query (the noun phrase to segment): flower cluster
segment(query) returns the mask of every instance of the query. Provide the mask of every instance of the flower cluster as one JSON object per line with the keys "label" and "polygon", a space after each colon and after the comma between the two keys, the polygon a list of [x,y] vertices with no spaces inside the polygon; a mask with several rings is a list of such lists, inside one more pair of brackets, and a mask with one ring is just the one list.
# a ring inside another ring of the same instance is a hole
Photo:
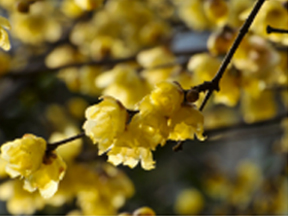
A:
{"label": "flower cluster", "polygon": [[19,177],[24,178],[24,188],[29,191],[32,192],[38,189],[41,194],[44,198],[48,198],[52,196],[57,190],[59,182],[64,176],[66,168],[66,165],[62,159],[62,158],[53,152],[46,153],[46,147],[47,143],[44,139],[37,137],[31,134],[25,134],[21,139],[17,139],[13,141],[5,143],[1,147],[1,157],[7,162],[6,167],[6,171],[12,178]]}
{"label": "flower cluster", "polygon": [[154,168],[154,163],[151,150],[155,150],[158,144],[164,145],[168,139],[177,140],[194,139],[194,133],[201,140],[205,139],[202,135],[203,131],[203,124],[204,120],[201,113],[194,104],[184,101],[185,93],[179,84],[171,82],[162,82],[157,84],[153,91],[144,97],[138,105],[139,112],[131,116],[124,106],[118,101],[110,96],[103,97],[103,101],[96,105],[89,107],[86,111],[86,121],[83,126],[85,132],[98,146],[100,155],[108,151],[108,161],[115,165],[122,164],[127,165],[132,168],[136,166],[139,161],[144,169],[149,170]]}
{"label": "flower cluster", "polygon": [[[48,199],[44,199],[37,191],[29,192],[23,189],[23,182],[19,179],[10,180],[0,185],[0,200],[4,200],[7,201],[7,208],[10,213],[15,215],[24,214],[32,214],[37,210],[41,210],[47,205],[58,207],[71,202],[76,199],[76,205],[79,209],[71,211],[68,215],[116,215],[117,211],[125,202],[127,198],[133,195],[134,191],[133,185],[129,178],[124,173],[107,163],[94,163],[92,167],[87,164],[77,163],[70,163],[63,179],[60,183],[57,191],[53,196]],[[81,173],[81,178],[79,178],[79,173]]]}

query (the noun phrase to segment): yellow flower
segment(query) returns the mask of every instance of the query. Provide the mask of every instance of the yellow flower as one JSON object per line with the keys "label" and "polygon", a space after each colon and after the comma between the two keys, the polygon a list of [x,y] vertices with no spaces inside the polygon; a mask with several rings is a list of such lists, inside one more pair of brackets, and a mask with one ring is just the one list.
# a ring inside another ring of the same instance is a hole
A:
{"label": "yellow flower", "polygon": [[196,30],[204,30],[211,27],[211,23],[212,24],[207,17],[205,13],[202,0],[194,0],[192,1],[181,1],[181,3],[178,9],[180,18],[191,28],[195,29]]}
{"label": "yellow flower", "polygon": [[46,164],[42,163],[40,168],[35,172],[28,176],[25,180],[24,188],[29,191],[32,192],[38,189],[43,198],[49,198],[53,196],[56,192],[58,188],[59,181],[63,179],[65,173],[66,167],[66,165],[64,161],[59,156],[55,155],[53,156],[57,158],[51,158],[52,160],[50,163]]}
{"label": "yellow flower", "polygon": [[163,116],[167,116],[168,117],[170,116],[180,108],[180,106],[184,99],[184,93],[182,89],[179,84],[168,82],[164,82],[157,84],[155,89],[151,92],[150,97],[150,99],[154,109],[157,110],[162,113]]}
{"label": "yellow flower", "polygon": [[203,83],[204,81],[208,81],[212,80],[216,73],[221,63],[221,62],[218,58],[213,57],[207,53],[200,53],[202,54],[197,54],[192,56],[189,61],[188,66],[187,66],[189,71],[193,72],[193,77],[194,85],[198,85]]}
{"label": "yellow flower", "polygon": [[74,0],[75,3],[80,7],[85,10],[91,10],[96,9],[102,5],[103,0]]}
{"label": "yellow flower", "polygon": [[11,47],[9,39],[8,34],[4,28],[9,29],[10,29],[10,25],[9,21],[5,18],[1,16],[0,17],[0,47],[6,51],[10,49]]}
{"label": "yellow flower", "polygon": [[43,139],[35,136],[31,134],[25,134],[22,139],[17,139],[11,142],[5,143],[1,148],[1,155],[4,160],[8,162],[6,166],[6,171],[12,178],[19,176],[24,177],[24,189],[25,189],[31,192],[35,191],[38,187],[41,195],[45,198],[51,197],[57,190],[59,181],[63,178],[66,169],[66,165],[61,158],[52,152],[48,154],[46,151],[46,141]]}
{"label": "yellow flower", "polygon": [[176,212],[177,213],[183,215],[190,214],[188,215],[196,214],[196,215],[200,213],[204,207],[204,199],[202,195],[198,190],[193,188],[189,188],[189,189],[182,190],[177,197],[176,202],[174,208]]}
{"label": "yellow flower", "polygon": [[154,164],[156,163],[154,162],[152,156],[152,152],[148,149],[141,147],[130,148],[122,147],[115,147],[110,151],[108,153],[108,161],[116,166],[122,163],[125,165],[130,166],[128,167],[133,168],[139,163],[137,162],[141,161],[141,165],[143,169],[148,170],[154,169],[155,168]]}
{"label": "yellow flower", "polygon": [[46,147],[46,141],[43,139],[35,136],[31,134],[25,134],[22,139],[17,139],[13,141],[5,143],[1,148],[1,157],[8,162],[6,168],[6,172],[13,178],[18,176],[22,176],[26,177],[37,170],[41,166],[43,158],[45,153]]}
{"label": "yellow flower", "polygon": [[[103,95],[107,95],[111,96],[120,101],[126,107],[131,109],[134,108],[135,104],[139,102],[149,91],[148,85],[145,80],[140,77],[136,70],[136,68],[131,65],[127,64],[119,64],[111,70],[104,73],[98,76],[95,80],[96,84],[99,88],[104,87]],[[133,89],[133,91],[130,90]]]}
{"label": "yellow flower", "polygon": [[183,105],[182,105],[178,112],[175,113],[171,118],[169,122],[169,124],[173,129],[172,133],[171,131],[168,139],[177,140],[194,139],[194,134],[197,134],[196,135],[199,140],[203,140],[206,138],[202,136],[204,129],[203,123],[204,125],[204,118],[202,113],[192,104],[185,104]]}
{"label": "yellow flower", "polygon": [[142,51],[137,55],[137,61],[142,67],[149,68],[157,67],[157,66],[161,65],[174,63],[176,60],[176,59],[170,51],[164,47],[157,47],[155,48]]}
{"label": "yellow flower", "polygon": [[[288,45],[288,40],[286,35],[284,34],[280,34],[276,33],[268,34],[266,30],[266,29],[268,25],[275,28],[283,29],[287,29],[288,19],[288,15],[287,10],[280,1],[267,1],[263,6],[257,15],[251,26],[251,30],[257,34],[266,38],[274,42],[281,43],[284,45]],[[250,13],[251,9],[251,8],[242,13],[241,16],[242,20],[246,19],[248,13]]]}
{"label": "yellow flower", "polygon": [[34,45],[38,45],[46,41],[53,42],[57,41],[60,38],[62,29],[59,21],[53,13],[54,10],[53,3],[45,1],[37,1],[37,4],[33,4],[29,9],[29,14],[11,13],[11,21],[13,28],[11,32],[14,36],[21,40],[22,42]]}
{"label": "yellow flower", "polygon": [[[274,97],[274,96],[273,92],[266,91],[262,91],[258,97],[254,97],[249,94],[245,92],[242,95],[241,104],[241,108],[244,119],[246,122],[250,123],[258,121],[270,119],[276,115],[277,107]],[[265,109],[262,108],[265,107]]]}
{"label": "yellow flower", "polygon": [[148,216],[156,216],[156,214],[151,208],[147,207],[142,207],[137,209],[133,212],[133,216],[145,216],[143,215]]}
{"label": "yellow flower", "polygon": [[99,154],[101,154],[108,150],[111,146],[114,139],[120,134],[124,131],[128,114],[124,106],[120,102],[113,98],[108,96],[103,97],[103,101],[98,104],[91,106],[86,109],[85,115],[87,120],[84,122],[83,128],[85,131],[86,135],[90,137],[94,143],[99,143]]}
{"label": "yellow flower", "polygon": [[33,214],[36,210],[40,210],[44,208],[45,204],[45,202],[38,192],[31,193],[23,189],[23,182],[18,179],[8,181],[0,185],[0,199],[6,201],[7,209],[11,214],[18,215],[29,215]]}
{"label": "yellow flower", "polygon": [[205,14],[209,20],[210,22],[214,23],[214,22],[218,25],[222,26],[225,25],[229,13],[228,8],[227,2],[224,0],[207,0],[209,1],[204,1],[204,10]]}

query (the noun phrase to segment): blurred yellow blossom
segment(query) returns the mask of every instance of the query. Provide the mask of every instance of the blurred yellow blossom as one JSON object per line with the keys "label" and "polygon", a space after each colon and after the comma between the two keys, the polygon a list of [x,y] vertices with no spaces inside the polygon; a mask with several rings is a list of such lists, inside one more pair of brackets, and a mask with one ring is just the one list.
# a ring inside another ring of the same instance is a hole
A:
{"label": "blurred yellow blossom", "polygon": [[30,10],[28,14],[15,13],[11,14],[11,23],[13,27],[11,34],[16,37],[25,43],[36,45],[40,44],[46,41],[53,42],[59,39],[61,35],[61,26],[59,22],[55,18],[53,15],[53,8],[51,2],[43,1],[38,1],[30,6]]}
{"label": "blurred yellow blossom", "polygon": [[173,63],[177,60],[176,59],[171,52],[167,48],[163,47],[156,47],[156,48],[145,50],[140,52],[137,56],[137,61],[142,67],[149,68],[157,67],[157,66],[166,64]]}
{"label": "blurred yellow blossom", "polygon": [[[93,164],[93,168],[82,164],[75,164],[70,172],[75,177],[73,177],[75,184],[72,188],[76,192],[77,204],[81,209],[81,215],[116,215],[117,209],[124,205],[126,199],[132,196],[134,192],[134,187],[132,183],[128,177],[122,172],[111,165],[106,163]],[[77,178],[78,173],[83,173],[83,178],[81,179]]]}
{"label": "blurred yellow blossom", "polygon": [[85,109],[89,106],[88,102],[84,99],[80,97],[74,97],[70,99],[69,99],[66,104],[69,111],[72,116],[78,119],[83,119],[84,117],[84,115]]}
{"label": "blurred yellow blossom", "polygon": [[78,17],[83,14],[84,10],[79,6],[74,2],[76,1],[67,0],[63,0],[61,6],[61,10],[65,15],[69,17],[74,18]]}
{"label": "blurred yellow blossom", "polygon": [[204,1],[204,11],[207,17],[211,22],[215,22],[217,25],[222,26],[226,23],[228,17],[229,11],[228,5],[226,1],[224,0],[208,0]]}
{"label": "blurred yellow blossom", "polygon": [[[105,72],[101,74],[95,79],[95,83],[98,88],[104,87],[102,94],[111,96],[120,101],[126,108],[133,109],[136,103],[138,103],[145,95],[149,93],[150,89],[146,81],[137,73],[136,69],[132,65],[124,64],[119,64],[111,70]],[[133,91],[130,90],[133,89]]]}
{"label": "blurred yellow blossom", "polygon": [[72,64],[78,62],[80,62],[84,60],[84,57],[74,48],[70,45],[65,44],[57,47],[50,52],[45,59],[45,64],[50,68],[55,68],[60,67],[66,65]]}
{"label": "blurred yellow blossom", "polygon": [[76,4],[80,7],[85,10],[93,10],[99,8],[102,4],[104,0],[74,0]]}
{"label": "blurred yellow blossom", "polygon": [[133,212],[133,216],[156,216],[156,214],[151,208],[147,207],[142,207],[137,209]]}
{"label": "blurred yellow blossom", "polygon": [[0,17],[0,46],[2,49],[6,51],[10,49],[11,47],[8,34],[6,30],[4,29],[10,29],[11,26],[10,25],[9,21],[5,18],[1,16]]}
{"label": "blurred yellow blossom", "polygon": [[197,54],[192,56],[189,61],[187,66],[189,71],[193,72],[193,81],[194,85],[198,85],[203,83],[204,81],[208,81],[212,80],[212,79],[216,73],[221,63],[221,62],[218,58],[213,57],[207,53],[200,53],[202,54]]}
{"label": "blurred yellow blossom", "polygon": [[194,188],[190,188],[188,189],[182,190],[178,195],[174,206],[175,212],[182,215],[187,214],[192,215],[196,214],[200,214],[200,213],[204,207],[204,199],[203,195],[196,189]]}
{"label": "blurred yellow blossom", "polygon": [[94,81],[97,76],[103,71],[102,67],[85,65],[79,68],[75,67],[71,67],[63,69],[59,72],[58,76],[60,80],[63,80],[69,90],[73,92],[79,92],[83,94],[94,96],[96,95],[97,96],[101,93],[101,89],[96,86]]}
{"label": "blurred yellow blossom", "polygon": [[[273,33],[269,34],[267,33],[266,29],[268,25],[275,28],[283,29],[287,29],[288,19],[288,15],[287,10],[281,2],[282,1],[267,1],[263,6],[257,15],[253,23],[252,22],[251,30],[255,32],[255,33],[268,39],[274,42],[281,43],[284,45],[288,45],[288,39],[286,35],[284,34]],[[241,16],[242,19],[246,18],[248,13],[252,10],[251,9],[250,7],[249,9],[242,13]]]}
{"label": "blurred yellow blossom", "polygon": [[18,179],[14,179],[16,180],[11,180],[4,183],[0,185],[0,199],[4,201],[4,200],[7,201],[7,208],[9,212],[10,213],[15,215],[26,214],[33,214],[36,210],[40,210],[44,208],[45,204],[45,202],[38,192],[39,191],[31,193],[23,189],[23,182]]}
{"label": "blurred yellow blossom", "polygon": [[[265,91],[263,91],[257,98],[253,97],[247,93],[242,94],[241,105],[241,110],[245,121],[249,123],[251,123],[257,121],[265,120],[274,117],[276,114],[277,108],[276,103],[273,96],[273,92]],[[265,107],[265,109],[262,108]]]}

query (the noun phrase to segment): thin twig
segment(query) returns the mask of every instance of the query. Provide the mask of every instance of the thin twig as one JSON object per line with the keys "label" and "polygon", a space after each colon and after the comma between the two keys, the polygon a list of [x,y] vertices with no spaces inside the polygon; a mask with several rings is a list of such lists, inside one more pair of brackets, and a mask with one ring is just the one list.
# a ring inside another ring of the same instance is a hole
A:
{"label": "thin twig", "polygon": [[46,151],[49,152],[53,151],[54,150],[61,145],[68,143],[77,139],[85,137],[85,133],[83,132],[79,134],[68,138],[57,142],[51,143],[49,143],[48,142]]}
{"label": "thin twig", "polygon": [[266,29],[266,30],[268,34],[273,33],[280,33],[287,34],[288,32],[288,30],[284,29],[280,29],[272,27],[269,25],[268,25]]}
{"label": "thin twig", "polygon": [[[209,89],[205,96],[205,97],[199,109],[201,111],[203,110],[207,102],[211,96],[214,90],[218,91],[220,90],[219,85],[219,83],[223,75],[233,56],[241,42],[244,37],[248,31],[253,21],[261,7],[265,1],[266,0],[258,0],[249,16],[239,31],[237,37],[229,50],[222,63],[218,71],[212,80],[212,81],[208,82],[204,82],[205,86],[205,87],[209,86]],[[180,141],[173,147],[173,151],[178,151],[182,149],[183,149],[183,145],[184,141]]]}
{"label": "thin twig", "polygon": [[261,7],[265,1],[266,0],[258,0],[249,16],[241,28],[238,35],[229,51],[225,57],[217,73],[211,82],[213,83],[213,88],[208,90],[208,91],[199,109],[201,111],[203,110],[208,100],[212,94],[214,90],[218,91],[220,90],[219,85],[219,83],[225,71],[233,56],[241,42],[244,37],[248,31],[254,19]]}
{"label": "thin twig", "polygon": [[[38,74],[42,74],[44,72],[48,73],[57,72],[63,69],[71,67],[80,67],[88,65],[96,65],[101,66],[106,65],[113,66],[117,64],[132,61],[136,61],[137,54],[132,56],[124,58],[114,59],[106,59],[95,61],[80,62],[78,63],[69,64],[53,68],[48,68],[46,65],[42,64],[39,68],[39,66],[32,68],[26,68],[21,71],[6,73],[6,74],[1,77],[6,78],[11,78],[16,79],[26,77],[32,77]],[[175,57],[176,56],[188,56],[199,53],[208,51],[205,47],[201,49],[178,51],[174,52]],[[178,63],[172,63],[173,65],[170,64],[160,65],[152,69],[155,69],[165,67],[169,67],[173,66]]]}

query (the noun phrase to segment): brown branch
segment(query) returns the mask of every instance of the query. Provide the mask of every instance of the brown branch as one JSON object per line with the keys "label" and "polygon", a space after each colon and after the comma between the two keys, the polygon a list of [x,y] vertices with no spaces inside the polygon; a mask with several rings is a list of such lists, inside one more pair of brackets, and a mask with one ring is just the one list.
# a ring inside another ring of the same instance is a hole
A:
{"label": "brown branch", "polygon": [[201,111],[203,110],[208,100],[212,94],[214,90],[218,91],[220,90],[219,85],[219,83],[225,71],[233,56],[241,42],[244,37],[248,31],[253,21],[261,7],[265,1],[266,0],[258,0],[249,16],[241,28],[238,34],[238,35],[229,51],[225,57],[217,73],[211,82],[212,82],[211,89],[209,89],[199,109]]}
{"label": "brown branch", "polygon": [[63,140],[52,143],[47,143],[47,147],[46,152],[51,152],[55,150],[55,149],[61,145],[71,142],[77,139],[85,137],[85,133],[83,132],[79,134],[65,139]]}
{"label": "brown branch", "polygon": [[[233,56],[241,42],[244,37],[248,31],[253,21],[261,7],[265,1],[266,0],[258,0],[250,14],[245,22],[239,31],[239,32],[234,42],[225,57],[218,71],[212,80],[212,81],[208,82],[204,82],[202,86],[200,85],[202,87],[207,87],[208,92],[207,92],[203,101],[199,109],[201,111],[203,110],[207,102],[211,96],[214,90],[218,91],[220,90],[219,85],[219,83],[223,75]],[[183,141],[179,141],[176,146],[172,147],[174,151],[178,151],[182,149],[183,147]]]}
{"label": "brown branch", "polygon": [[[44,64],[35,64],[33,68],[31,68],[31,66],[20,71],[11,72],[6,74],[1,77],[6,78],[4,77],[8,78],[17,79],[25,77],[32,77],[36,75],[44,72],[48,73],[57,72],[60,70],[71,67],[81,67],[87,65],[96,65],[100,66],[105,65],[113,66],[120,63],[132,61],[136,61],[136,58],[137,54],[132,56],[124,58],[114,59],[105,59],[97,61],[91,61],[76,63],[69,64],[53,68],[49,68]],[[182,51],[178,51],[174,52],[175,57],[176,56],[188,56],[196,54],[201,52],[205,52],[207,51],[206,47],[201,49],[190,50]],[[179,63],[176,63],[178,62],[157,66],[154,68],[151,69],[156,69],[164,67],[170,67],[174,66]],[[187,63],[187,61],[186,60],[183,64]]]}
{"label": "brown branch", "polygon": [[288,30],[284,29],[280,29],[272,27],[269,25],[268,25],[266,29],[266,30],[268,34],[273,33],[277,33],[288,34]]}

